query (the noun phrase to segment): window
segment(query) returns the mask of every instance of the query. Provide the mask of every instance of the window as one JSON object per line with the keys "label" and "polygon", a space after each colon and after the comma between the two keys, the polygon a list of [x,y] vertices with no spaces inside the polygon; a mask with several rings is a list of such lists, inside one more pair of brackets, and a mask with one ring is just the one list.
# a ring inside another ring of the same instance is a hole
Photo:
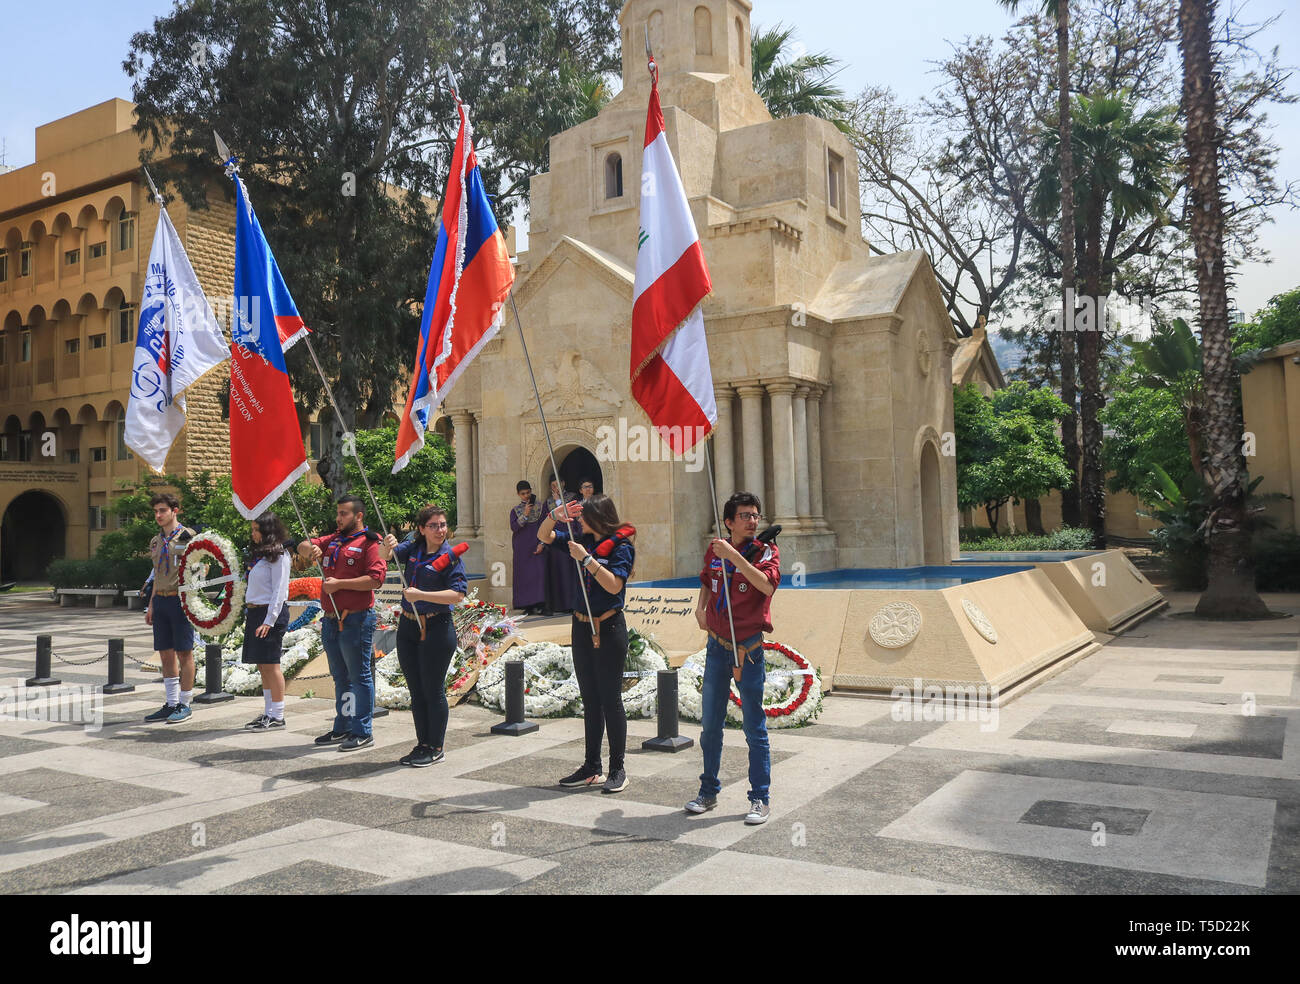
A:
{"label": "window", "polygon": [[712,55],[712,40],[711,17],[710,11],[706,7],[700,6],[694,10],[694,24],[696,48],[696,55]]}
{"label": "window", "polygon": [[623,176],[621,155],[617,153],[610,153],[605,160],[605,196],[606,200],[621,198],[623,194]]}
{"label": "window", "polygon": [[131,249],[134,245],[134,236],[135,214],[124,211],[117,222],[117,241],[116,248],[119,252]]}
{"label": "window", "polygon": [[65,352],[69,355],[78,353],[80,339],[76,338],[65,340]]}
{"label": "window", "polygon": [[31,330],[24,330],[21,335],[21,352],[20,361],[25,363],[31,361]]}
{"label": "window", "polygon": [[844,215],[844,161],[842,157],[834,152],[828,150],[828,205],[831,210],[841,215]]}
{"label": "window", "polygon": [[32,459],[32,450],[33,444],[31,431],[23,431],[18,434],[17,449],[17,460],[24,462],[30,462]]}
{"label": "window", "polygon": [[126,420],[124,411],[120,411],[117,421],[116,433],[117,437],[117,460],[121,461],[133,459],[133,455],[131,451],[125,443],[125,426]]}
{"label": "window", "polygon": [[64,454],[65,463],[72,464],[78,464],[80,461],[80,456],[79,449],[65,449]]}
{"label": "window", "polygon": [[19,277],[25,277],[31,275],[32,246],[25,244],[20,248]]}
{"label": "window", "polygon": [[7,337],[2,333],[0,333],[0,364],[4,364],[6,360]]}
{"label": "window", "polygon": [[64,252],[65,265],[70,266],[76,265],[80,263],[80,249],[73,249]]}
{"label": "window", "polygon": [[0,282],[4,282],[8,280],[8,255],[6,251],[0,251]]}
{"label": "window", "polygon": [[106,333],[101,333],[89,336],[89,348],[93,350],[103,348],[106,346]]}
{"label": "window", "polygon": [[91,462],[101,462],[106,461],[107,458],[106,447],[91,447]]}
{"label": "window", "polygon": [[134,341],[134,331],[136,320],[136,311],[135,307],[124,302],[120,306],[117,316],[118,320],[117,343],[129,343]]}
{"label": "window", "polygon": [[322,441],[322,429],[320,423],[309,423],[309,438],[311,457],[315,460],[320,460]]}
{"label": "window", "polygon": [[105,507],[97,505],[93,505],[89,507],[89,528],[92,530],[102,530],[106,529],[106,511]]}
{"label": "window", "polygon": [[88,259],[95,259],[102,258],[107,252],[107,242],[92,243],[88,248]]}
{"label": "window", "polygon": [[5,461],[10,460],[10,446],[9,435],[5,434],[0,434],[0,461]]}

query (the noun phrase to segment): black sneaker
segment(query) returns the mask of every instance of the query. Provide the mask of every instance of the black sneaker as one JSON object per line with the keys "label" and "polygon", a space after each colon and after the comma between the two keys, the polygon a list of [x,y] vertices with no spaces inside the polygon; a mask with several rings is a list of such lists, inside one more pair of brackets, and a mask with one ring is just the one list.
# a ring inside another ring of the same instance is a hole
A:
{"label": "black sneaker", "polygon": [[351,735],[339,745],[339,750],[344,752],[351,751],[366,747],[373,744],[373,735],[367,735],[361,736]]}
{"label": "black sneaker", "polygon": [[334,732],[332,731],[318,737],[314,740],[314,744],[320,746],[335,745],[345,741],[352,736],[346,732]]}
{"label": "black sneaker", "polygon": [[155,722],[167,720],[177,709],[177,705],[165,704],[160,709],[145,716],[143,720],[147,722]]}
{"label": "black sneaker", "polygon": [[613,769],[603,786],[603,792],[608,794],[621,792],[627,786],[627,777],[624,769],[623,768]]}
{"label": "black sneaker", "polygon": [[419,755],[424,750],[424,746],[418,744],[407,754],[399,759],[399,764],[408,767],[413,765],[413,759]]}
{"label": "black sneaker", "polygon": [[262,730],[264,726],[263,722],[269,720],[269,715],[263,713],[253,720],[244,726],[245,730]]}
{"label": "black sneaker", "polygon": [[445,756],[442,750],[435,751],[427,746],[423,746],[419,749],[418,754],[412,756],[411,765],[417,768],[428,767],[442,761]]}
{"label": "black sneaker", "polygon": [[275,718],[265,715],[259,721],[247,726],[251,730],[271,730],[283,728],[286,726],[283,718]]}
{"label": "black sneaker", "polygon": [[592,786],[601,782],[603,777],[600,770],[584,764],[575,772],[559,781],[559,785],[566,788],[576,788]]}

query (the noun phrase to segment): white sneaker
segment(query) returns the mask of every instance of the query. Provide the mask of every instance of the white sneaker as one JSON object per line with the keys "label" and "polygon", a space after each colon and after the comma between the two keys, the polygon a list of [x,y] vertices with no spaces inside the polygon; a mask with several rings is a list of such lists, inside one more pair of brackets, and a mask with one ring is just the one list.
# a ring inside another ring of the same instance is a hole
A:
{"label": "white sneaker", "polygon": [[745,823],[748,825],[759,825],[764,823],[768,820],[770,813],[770,809],[768,804],[758,800],[751,800],[749,813],[745,816]]}

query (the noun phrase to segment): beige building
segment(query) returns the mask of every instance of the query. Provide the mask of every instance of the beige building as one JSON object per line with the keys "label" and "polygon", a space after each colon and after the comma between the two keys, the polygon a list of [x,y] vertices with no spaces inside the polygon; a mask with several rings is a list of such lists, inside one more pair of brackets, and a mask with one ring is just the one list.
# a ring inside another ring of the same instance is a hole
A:
{"label": "beige building", "polygon": [[1257,364],[1241,378],[1245,429],[1253,439],[1253,454],[1246,459],[1252,477],[1263,477],[1258,493],[1283,493],[1292,499],[1267,503],[1266,511],[1280,529],[1300,530],[1300,341],[1291,341],[1265,351]]}
{"label": "beige building", "polygon": [[[639,529],[637,579],[695,573],[713,523],[707,475],[687,461],[598,460],[602,435],[649,423],[629,393],[629,341],[640,200],[641,156],[650,83],[643,54],[647,30],[661,70],[660,89],[668,140],[682,176],[715,287],[703,305],[719,418],[712,444],[720,500],[739,488],[761,495],[765,519],[781,523],[783,557],[812,571],[853,567],[897,567],[949,561],[957,547],[955,463],[940,453],[942,435],[952,429],[951,358],[957,339],[928,261],[922,252],[873,257],[861,235],[856,158],[846,138],[830,123],[810,116],[773,120],[750,82],[750,4],[744,0],[629,0],[622,9],[623,89],[596,117],[550,139],[550,172],[532,178],[530,248],[519,256],[516,296],[565,482],[591,476]],[[445,404],[458,436],[458,536],[472,540],[471,569],[511,562],[508,516],[521,477],[543,489],[552,471],[513,321],[472,365]]]}
{"label": "beige building", "polygon": [[[132,368],[141,280],[158,217],[158,206],[151,201],[139,167],[140,140],[132,131],[133,105],[113,99],[36,128],[35,163],[0,174],[0,468],[0,580],[39,578],[51,557],[87,557],[112,521],[105,507],[123,483],[137,482],[141,467],[121,441]],[[169,212],[208,296],[230,293],[233,270],[233,206],[214,194],[209,211],[191,213],[180,199],[169,203]],[[222,379],[215,373],[206,377],[189,399],[189,420],[168,457],[167,469],[180,475],[228,468],[227,430],[215,395]]]}

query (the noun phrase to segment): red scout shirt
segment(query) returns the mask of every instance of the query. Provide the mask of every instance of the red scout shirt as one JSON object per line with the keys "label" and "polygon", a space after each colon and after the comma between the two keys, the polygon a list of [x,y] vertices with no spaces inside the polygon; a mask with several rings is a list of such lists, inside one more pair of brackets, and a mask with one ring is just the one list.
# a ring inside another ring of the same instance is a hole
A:
{"label": "red scout shirt", "polygon": [[[345,580],[367,576],[373,578],[381,585],[385,580],[387,567],[379,552],[379,536],[367,530],[351,534],[332,534],[311,539],[311,543],[322,550],[321,566],[325,576]],[[374,606],[375,592],[351,589],[335,591],[331,596],[339,608],[351,611],[368,610]],[[322,606],[327,613],[332,609],[323,597]]]}
{"label": "red scout shirt", "polygon": [[[763,594],[728,562],[724,565],[731,582],[729,596],[731,601],[736,641],[740,641],[762,632],[771,632],[773,628],[770,615],[771,596]],[[700,579],[709,594],[706,619],[710,630],[725,639],[730,639],[731,628],[721,590],[723,575],[723,562],[715,556],[711,544],[706,552]],[[778,547],[774,543],[765,545],[749,562],[764,574],[773,585],[780,586],[780,564]],[[738,550],[743,554],[749,545],[747,540]]]}

